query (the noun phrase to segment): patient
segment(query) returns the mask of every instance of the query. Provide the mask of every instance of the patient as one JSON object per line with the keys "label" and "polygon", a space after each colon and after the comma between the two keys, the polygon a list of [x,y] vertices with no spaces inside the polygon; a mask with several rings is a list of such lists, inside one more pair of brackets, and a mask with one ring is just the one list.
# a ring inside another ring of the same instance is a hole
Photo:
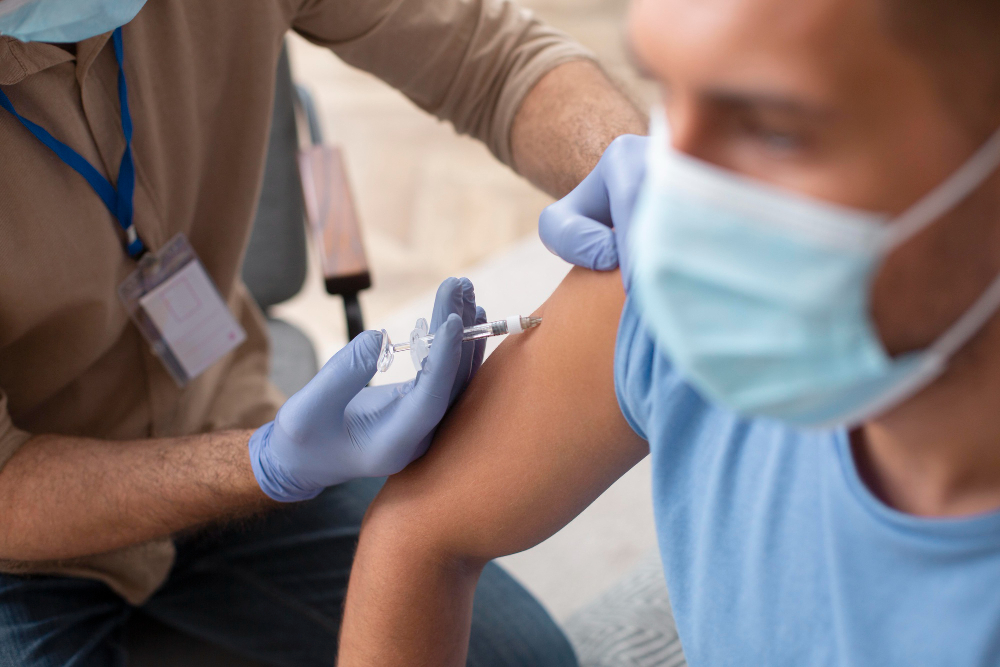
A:
{"label": "patient", "polygon": [[662,86],[668,127],[653,136],[646,181],[633,217],[614,219],[629,294],[619,274],[574,269],[541,310],[545,325],[498,348],[453,410],[426,456],[389,481],[367,514],[349,589],[340,656],[342,665],[464,665],[476,579],[489,560],[531,547],[555,532],[652,450],[656,516],[665,573],[684,650],[691,665],[994,665],[1000,663],[1000,322],[1000,179],[995,172],[1000,158],[1000,7],[992,0],[635,0],[629,38],[639,64]]}

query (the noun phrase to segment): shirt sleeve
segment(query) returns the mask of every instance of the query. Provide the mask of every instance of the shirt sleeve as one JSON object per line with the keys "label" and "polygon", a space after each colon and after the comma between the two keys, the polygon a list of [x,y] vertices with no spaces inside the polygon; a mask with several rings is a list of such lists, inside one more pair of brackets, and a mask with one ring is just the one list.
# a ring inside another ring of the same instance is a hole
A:
{"label": "shirt sleeve", "polygon": [[8,411],[8,401],[6,393],[0,388],[0,467],[1,469],[20,447],[30,438],[30,434],[17,428],[14,424]]}
{"label": "shirt sleeve", "polygon": [[594,59],[594,55],[562,33],[540,22],[532,13],[508,0],[306,0],[293,18],[293,28],[306,39],[331,49],[346,63],[376,75],[405,94],[421,108],[453,124],[458,132],[480,138],[503,163],[511,165],[510,129],[525,96],[543,75],[560,64],[581,59]]}

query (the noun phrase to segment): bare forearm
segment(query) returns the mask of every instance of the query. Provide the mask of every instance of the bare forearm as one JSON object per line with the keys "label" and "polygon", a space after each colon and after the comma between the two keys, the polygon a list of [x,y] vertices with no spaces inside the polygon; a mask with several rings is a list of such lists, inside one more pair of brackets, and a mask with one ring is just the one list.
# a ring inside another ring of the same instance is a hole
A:
{"label": "bare forearm", "polygon": [[227,517],[256,512],[273,503],[259,489],[252,472],[247,447],[250,431],[231,431],[178,438],[120,442],[59,436],[37,436],[28,441],[0,471],[0,558],[12,560],[54,560],[99,553],[165,536],[190,527]]}
{"label": "bare forearm", "polygon": [[647,453],[647,446],[631,431],[618,409],[612,382],[613,345],[623,298],[619,274],[574,270],[541,310],[545,323],[530,334],[506,341],[486,363],[439,430],[429,453],[390,480],[368,512],[351,578],[342,635],[341,666],[464,665],[473,590],[480,570],[488,560],[531,547],[556,532]]}
{"label": "bare forearm", "polygon": [[483,563],[471,560],[447,560],[432,552],[419,553],[419,546],[395,536],[371,534],[360,542],[352,571],[349,607],[351,612],[343,633],[338,665],[342,667],[367,665],[421,667],[459,667],[465,665],[471,624],[472,601]]}
{"label": "bare forearm", "polygon": [[511,139],[515,169],[538,187],[555,197],[562,197],[575,187],[594,167],[610,142],[622,134],[646,134],[647,119],[597,65],[586,60],[561,65],[545,75],[526,97],[515,119]]}

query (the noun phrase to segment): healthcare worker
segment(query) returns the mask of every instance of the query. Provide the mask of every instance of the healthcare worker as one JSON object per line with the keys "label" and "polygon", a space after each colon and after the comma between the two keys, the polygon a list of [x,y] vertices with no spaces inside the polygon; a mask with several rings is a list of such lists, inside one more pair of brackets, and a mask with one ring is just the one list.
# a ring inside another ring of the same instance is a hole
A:
{"label": "healthcare worker", "polygon": [[[238,277],[264,167],[277,57],[289,28],[404,91],[416,104],[484,141],[499,158],[554,195],[564,194],[583,178],[615,135],[642,128],[642,117],[606,78],[587,51],[506,0],[254,0],[235,2],[178,0],[0,0],[0,556],[0,665],[125,665],[121,641],[127,619],[138,610],[246,656],[274,665],[333,664],[343,596],[360,522],[373,485],[347,481],[393,474],[426,451],[437,423],[476,370],[483,350],[460,342],[461,328],[482,317],[468,280],[444,282],[434,305],[435,347],[415,383],[365,389],[374,372],[380,337],[367,331],[334,357],[307,387],[284,403],[267,381],[268,351],[263,319]],[[522,588],[496,567],[480,590],[481,621],[475,634],[472,664],[523,664],[525,655],[543,656],[549,665],[574,664],[573,652],[550,618]],[[265,516],[233,528],[227,521],[258,514]]]}
{"label": "healthcare worker", "polygon": [[[624,294],[617,275],[574,270],[541,309],[546,323],[536,336],[502,345],[483,368],[424,459],[389,481],[370,509],[352,575],[342,642],[343,665],[363,665],[376,636],[389,643],[390,664],[456,665],[464,654],[470,587],[482,562],[538,543],[564,524],[648,452],[659,547],[680,641],[689,665],[983,665],[1000,665],[1000,305],[1000,4],[986,0],[634,0],[628,27],[638,65],[662,88],[661,107],[652,113],[650,138],[619,138],[580,187],[545,212],[540,226],[546,245],[585,268],[622,268]],[[623,617],[607,630],[625,645],[636,629]],[[444,483],[458,469],[461,482]]]}

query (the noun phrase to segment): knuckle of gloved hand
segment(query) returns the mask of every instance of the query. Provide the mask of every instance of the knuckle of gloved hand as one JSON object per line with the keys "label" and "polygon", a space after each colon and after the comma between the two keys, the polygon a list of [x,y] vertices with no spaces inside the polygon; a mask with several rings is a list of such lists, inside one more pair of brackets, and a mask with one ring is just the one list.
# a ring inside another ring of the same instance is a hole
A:
{"label": "knuckle of gloved hand", "polygon": [[627,152],[627,143],[625,140],[626,135],[621,135],[612,140],[603,153],[599,161],[602,168],[606,168],[609,164],[618,162],[623,153]]}
{"label": "knuckle of gloved hand", "polygon": [[462,278],[464,306],[467,308],[476,304],[476,297],[475,288],[471,280],[467,278]]}
{"label": "knuckle of gloved hand", "polygon": [[567,216],[564,207],[560,206],[560,201],[543,209],[539,217],[539,222],[540,234],[544,243],[548,244],[558,232],[559,228],[563,225]]}
{"label": "knuckle of gloved hand", "polygon": [[[417,400],[425,406],[426,415],[432,418],[441,404],[447,405],[454,382],[444,382],[442,378],[430,376],[441,374],[444,370],[439,370],[428,362],[425,371],[428,376],[424,382],[417,382],[413,391]],[[440,420],[445,408],[441,408],[441,415],[436,418]],[[456,357],[460,353],[456,352]]]}
{"label": "knuckle of gloved hand", "polygon": [[460,353],[462,349],[464,324],[462,314],[456,312],[451,314],[446,322],[446,331],[449,338],[449,345],[452,349],[452,353],[456,352]]}
{"label": "knuckle of gloved hand", "polygon": [[612,158],[624,155],[633,155],[637,149],[642,149],[649,138],[633,134],[625,134],[617,137],[610,143],[605,153],[611,156]]}
{"label": "knuckle of gloved hand", "polygon": [[579,238],[586,229],[581,229],[578,221],[580,216],[574,213],[568,214],[564,215],[557,225],[553,225],[549,233],[549,237],[558,254],[562,254],[571,255],[576,248]]}
{"label": "knuckle of gloved hand", "polygon": [[401,471],[407,464],[407,455],[412,445],[412,440],[416,437],[411,433],[407,433],[405,438],[392,437],[381,447],[377,451],[373,451],[370,456],[366,457],[363,466],[365,477],[380,477],[392,475]]}
{"label": "knuckle of gloved hand", "polygon": [[645,172],[645,157],[648,138],[635,135],[624,135],[615,139],[609,146],[602,158],[606,183],[630,183]]}
{"label": "knuckle of gloved hand", "polygon": [[631,151],[630,145],[626,140],[626,136],[623,135],[616,138],[610,143],[601,158],[600,163],[605,180],[605,182],[612,179],[620,171],[621,165],[627,161]]}
{"label": "knuckle of gloved hand", "polygon": [[381,347],[381,334],[372,331],[370,332],[364,332],[354,339],[351,351],[351,357],[350,368],[358,370],[359,372],[363,371],[375,361],[376,361]]}
{"label": "knuckle of gloved hand", "polygon": [[[427,359],[411,391],[413,399],[423,405],[434,405],[435,401],[440,400],[446,396],[450,396],[450,390],[454,380],[450,381],[442,375],[448,370],[445,366],[454,366],[457,373],[457,361],[453,365],[443,352],[439,352],[439,357],[432,356]],[[456,360],[460,359],[461,350],[458,345],[456,348],[447,352],[447,356],[452,356]]]}
{"label": "knuckle of gloved hand", "polygon": [[446,299],[451,297],[461,285],[459,279],[454,277],[447,277],[441,284],[438,289],[437,294],[437,299]]}
{"label": "knuckle of gloved hand", "polygon": [[441,328],[448,318],[455,316],[459,317],[464,309],[464,290],[461,280],[453,277],[446,280],[439,289],[435,302],[434,309],[435,315],[432,319],[431,328],[436,336],[440,336]]}
{"label": "knuckle of gloved hand", "polygon": [[311,438],[312,432],[311,426],[307,424],[305,419],[299,418],[287,419],[282,419],[280,412],[278,417],[275,421],[270,440],[271,443],[287,442],[299,447],[305,446]]}

